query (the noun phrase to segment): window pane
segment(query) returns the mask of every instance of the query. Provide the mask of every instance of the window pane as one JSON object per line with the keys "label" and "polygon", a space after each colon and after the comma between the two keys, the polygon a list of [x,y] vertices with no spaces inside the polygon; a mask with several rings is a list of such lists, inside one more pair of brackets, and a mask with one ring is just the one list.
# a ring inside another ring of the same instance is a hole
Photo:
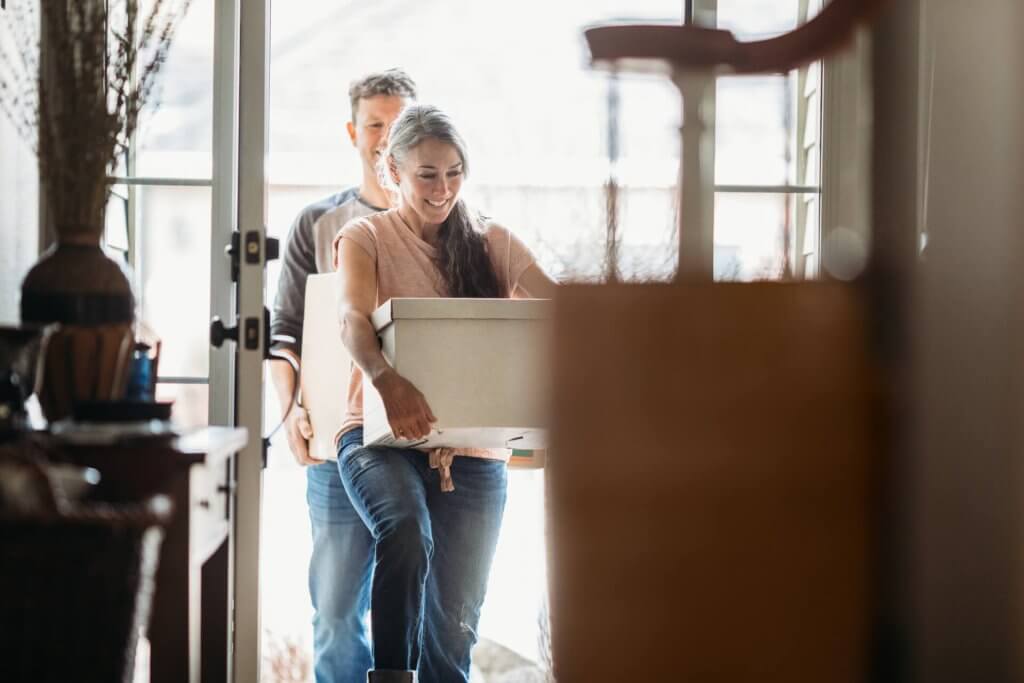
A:
{"label": "window pane", "polygon": [[528,244],[545,271],[559,279],[594,279],[600,276],[604,245],[606,200],[603,188],[596,183],[582,183],[575,184],[546,185],[535,187],[513,184],[473,184],[473,188],[467,192],[467,199],[475,206],[486,207],[486,212],[512,228],[518,236]]}
{"label": "window pane", "polygon": [[128,215],[129,207],[127,186],[122,184],[113,185],[106,207],[104,241],[106,246],[126,254],[129,252]]}
{"label": "window pane", "polygon": [[208,407],[209,387],[204,384],[184,384],[158,383],[156,389],[156,401],[173,401],[172,412],[172,423],[181,430],[185,430],[208,425]]}
{"label": "window pane", "polygon": [[[38,191],[39,165],[31,146],[36,133],[24,126],[14,124],[6,111],[0,110],[0,324],[17,324],[20,320],[19,300],[22,279],[38,256],[39,244],[39,198]],[[31,90],[37,75],[24,67],[24,63],[14,57],[38,36],[29,19],[40,15],[40,0],[26,0],[22,2],[8,2],[6,11],[0,11],[0,53],[5,57],[0,66],[0,73],[9,89],[1,99],[7,103],[11,102],[13,89],[23,87]],[[16,118],[32,110],[38,98],[31,93],[24,93],[25,97],[9,112]],[[31,35],[22,36],[26,28]]]}
{"label": "window pane", "polygon": [[718,22],[718,27],[732,31],[741,39],[761,38],[793,30],[798,25],[800,0],[717,0]]}
{"label": "window pane", "polygon": [[[685,0],[587,0],[587,3],[580,3],[586,9],[582,14],[592,17],[587,23],[596,23],[603,20],[616,19],[682,22]],[[580,7],[569,10],[576,14],[581,14]]]}
{"label": "window pane", "polygon": [[618,87],[620,96],[617,132],[618,142],[617,176],[621,186],[618,198],[618,275],[624,279],[666,279],[674,273],[676,262],[675,238],[676,208],[676,186],[679,170],[681,98],[677,88],[667,78],[645,78],[631,76],[619,78]]}
{"label": "window pane", "polygon": [[719,78],[717,83],[715,167],[717,184],[741,184],[780,185],[793,182],[795,173],[792,155],[794,130],[793,117],[792,78],[788,76],[747,76]]}
{"label": "window pane", "polygon": [[210,275],[210,189],[203,187],[161,187],[141,186],[136,191],[138,205],[137,232],[136,293],[140,298],[142,319],[163,342],[159,371],[162,376],[208,376]]}
{"label": "window pane", "polygon": [[802,277],[809,279],[817,278],[820,259],[820,197],[816,195],[804,196],[803,206],[797,203],[797,225],[803,220],[802,256],[804,263]]}
{"label": "window pane", "polygon": [[38,255],[38,164],[26,141],[19,139],[17,131],[4,114],[0,113],[0,179],[0,260],[0,323],[13,324],[20,320],[20,315],[18,303],[21,281]]}
{"label": "window pane", "polygon": [[[311,193],[320,198],[342,186],[359,183],[361,166],[343,128],[351,113],[346,90],[350,80],[376,69],[403,65],[418,82],[421,101],[435,103],[450,112],[468,143],[472,169],[464,194],[477,208],[509,226],[535,250],[542,265],[556,276],[592,277],[601,270],[598,257],[603,253],[605,205],[603,185],[607,177],[607,76],[587,67],[581,28],[613,17],[680,20],[683,2],[610,0],[596,3],[554,3],[532,0],[515,4],[461,0],[449,3],[444,14],[424,3],[400,2],[393,6],[387,34],[381,34],[376,13],[355,14],[332,3],[313,3],[299,12],[286,3],[273,3],[269,159],[271,232],[282,236]],[[667,80],[640,85],[663,92],[655,110],[645,108],[645,97],[624,113],[633,132],[661,136],[679,115],[678,97]],[[678,141],[658,151],[656,139],[629,142],[645,153],[678,154]],[[676,161],[663,161],[656,174],[674,179]],[[461,60],[456,79],[452,75],[454,54],[473,54],[473,60]],[[638,157],[641,170],[649,173],[650,160]],[[508,29],[498,34],[487,28],[496,24]],[[521,43],[528,38],[531,49],[523,52]],[[451,52],[437,47],[441,45],[459,46]]]}
{"label": "window pane", "polygon": [[644,187],[625,187],[620,194],[619,221],[619,276],[624,280],[668,280],[674,276],[678,260],[678,240],[676,230],[677,206],[677,193],[674,185],[655,185]]}
{"label": "window pane", "polygon": [[[212,117],[214,0],[194,0],[175,35],[168,57],[157,77],[153,98],[141,114],[137,133],[135,175],[145,177],[170,177],[209,178],[212,173]],[[170,2],[170,7],[178,11],[181,2]],[[143,5],[148,10],[149,2]]]}
{"label": "window pane", "polygon": [[805,203],[804,197],[796,194],[759,194],[717,193],[715,202],[714,261],[715,279],[720,280],[737,280],[744,281],[782,278],[791,265],[791,259],[798,235],[796,228],[798,202]]}

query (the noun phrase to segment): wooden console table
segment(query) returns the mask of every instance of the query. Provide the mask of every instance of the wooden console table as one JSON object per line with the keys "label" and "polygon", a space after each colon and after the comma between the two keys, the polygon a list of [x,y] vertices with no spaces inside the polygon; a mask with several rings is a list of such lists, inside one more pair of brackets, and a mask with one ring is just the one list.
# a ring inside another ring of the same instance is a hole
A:
{"label": "wooden console table", "polygon": [[227,682],[230,645],[229,629],[232,600],[230,568],[232,515],[234,507],[234,454],[244,447],[248,438],[246,429],[211,426],[173,439],[127,441],[112,446],[76,445],[50,441],[72,462],[97,468],[102,476],[96,495],[105,500],[124,501],[159,493],[170,496],[176,509],[161,548],[154,603],[149,627],[151,683]]}

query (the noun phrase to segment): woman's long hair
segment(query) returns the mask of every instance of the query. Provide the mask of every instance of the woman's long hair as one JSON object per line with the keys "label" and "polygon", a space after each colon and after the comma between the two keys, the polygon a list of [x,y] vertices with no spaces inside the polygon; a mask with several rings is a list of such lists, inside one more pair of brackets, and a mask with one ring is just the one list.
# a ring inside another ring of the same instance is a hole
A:
{"label": "woman's long hair", "polygon": [[[481,221],[475,218],[460,197],[438,231],[437,264],[451,297],[501,297],[502,292],[488,253],[486,241],[481,231]],[[379,171],[383,187],[392,184],[389,169],[389,163],[400,164],[411,150],[427,139],[435,139],[453,146],[460,157],[464,176],[469,170],[465,143],[446,114],[434,106],[416,104],[405,108],[390,128],[387,148],[381,159]]]}

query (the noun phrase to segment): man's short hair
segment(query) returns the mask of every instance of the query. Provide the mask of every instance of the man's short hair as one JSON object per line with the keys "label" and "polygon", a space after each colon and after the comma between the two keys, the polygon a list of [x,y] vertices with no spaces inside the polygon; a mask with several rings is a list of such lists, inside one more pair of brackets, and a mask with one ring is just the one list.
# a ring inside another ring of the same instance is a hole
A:
{"label": "man's short hair", "polygon": [[352,82],[349,88],[349,93],[353,124],[355,121],[359,100],[375,96],[397,96],[415,100],[417,95],[415,82],[403,69],[393,68],[380,72],[372,73]]}

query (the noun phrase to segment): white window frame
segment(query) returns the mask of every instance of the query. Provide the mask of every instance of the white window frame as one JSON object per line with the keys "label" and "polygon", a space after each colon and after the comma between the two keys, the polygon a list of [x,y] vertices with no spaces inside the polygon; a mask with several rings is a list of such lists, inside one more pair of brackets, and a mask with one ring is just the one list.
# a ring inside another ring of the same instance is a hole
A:
{"label": "white window frame", "polygon": [[[794,227],[789,258],[792,275],[798,279],[814,279],[826,275],[817,265],[829,261],[835,230],[844,228],[861,237],[866,248],[870,239],[869,211],[870,207],[869,189],[871,124],[870,35],[867,29],[860,29],[852,47],[822,61],[820,69],[820,176],[817,184],[756,185],[714,184],[714,194],[735,193],[790,194],[798,198],[798,219]],[[810,66],[800,70],[797,77],[797,106],[795,124],[798,133],[797,180],[804,178],[803,132],[807,114],[804,90]],[[716,26],[718,0],[689,0],[697,24],[708,26]],[[804,232],[807,222],[804,198],[814,195],[820,198],[819,234],[811,237]],[[800,21],[820,10],[821,0],[800,0]],[[715,94],[712,88],[704,104],[713,112],[715,105]],[[714,167],[713,151],[704,161]],[[714,117],[709,117],[710,133],[713,139]]]}
{"label": "white window frame", "polygon": [[869,29],[861,28],[856,34],[851,47],[823,61],[823,69],[821,234],[820,238],[821,262],[827,265],[835,255],[837,230],[843,230],[860,239],[865,256],[870,252],[871,230],[870,215],[871,205],[870,178],[873,105],[871,77],[871,35]]}

